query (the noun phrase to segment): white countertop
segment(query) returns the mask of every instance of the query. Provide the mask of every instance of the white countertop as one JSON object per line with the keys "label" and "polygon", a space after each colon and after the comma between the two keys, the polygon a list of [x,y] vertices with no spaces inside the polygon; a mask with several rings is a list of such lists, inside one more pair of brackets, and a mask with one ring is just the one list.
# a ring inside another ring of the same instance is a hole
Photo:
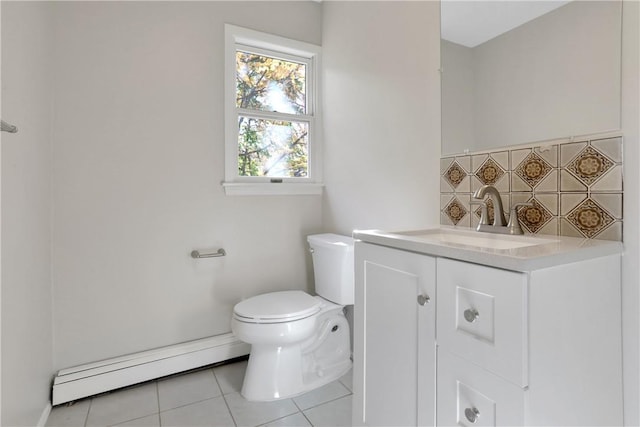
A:
{"label": "white countertop", "polygon": [[[352,235],[356,240],[419,253],[464,261],[511,270],[525,272],[610,255],[621,254],[624,246],[619,242],[558,236],[536,236],[532,235],[518,236],[502,235],[480,232],[467,228],[442,226],[423,230],[389,232],[377,230],[355,230]],[[532,245],[503,249],[498,249],[499,243],[492,247],[467,244],[456,242],[445,242],[436,238],[437,232],[465,235],[473,239],[478,235],[481,241],[495,239],[497,243],[517,242],[525,239]],[[428,233],[434,233],[433,238]]]}

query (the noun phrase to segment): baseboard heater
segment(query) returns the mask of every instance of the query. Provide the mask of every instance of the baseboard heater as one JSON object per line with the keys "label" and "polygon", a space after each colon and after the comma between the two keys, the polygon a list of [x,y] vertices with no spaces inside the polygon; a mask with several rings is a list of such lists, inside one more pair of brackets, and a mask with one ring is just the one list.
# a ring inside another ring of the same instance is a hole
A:
{"label": "baseboard heater", "polygon": [[250,353],[250,345],[240,341],[231,333],[220,335],[114,358],[97,362],[60,370],[54,379],[52,399],[52,404],[56,405],[150,380],[246,355]]}

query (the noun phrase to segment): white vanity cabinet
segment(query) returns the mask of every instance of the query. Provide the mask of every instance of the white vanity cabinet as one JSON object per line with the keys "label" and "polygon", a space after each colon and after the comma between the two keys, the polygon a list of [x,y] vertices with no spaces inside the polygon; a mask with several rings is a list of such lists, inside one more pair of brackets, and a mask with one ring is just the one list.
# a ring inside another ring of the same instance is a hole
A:
{"label": "white vanity cabinet", "polygon": [[436,258],[358,242],[356,246],[356,290],[354,310],[354,370],[354,396],[353,417],[354,425],[385,426],[434,425],[435,420],[435,314],[434,298],[436,290]]}
{"label": "white vanity cabinet", "polygon": [[420,253],[359,241],[356,245],[356,297],[354,311],[354,425],[390,426],[438,425],[443,426],[622,425],[621,323],[620,312],[620,254],[599,254],[589,251],[567,263],[554,260],[534,268],[508,269],[441,256],[436,250]]}

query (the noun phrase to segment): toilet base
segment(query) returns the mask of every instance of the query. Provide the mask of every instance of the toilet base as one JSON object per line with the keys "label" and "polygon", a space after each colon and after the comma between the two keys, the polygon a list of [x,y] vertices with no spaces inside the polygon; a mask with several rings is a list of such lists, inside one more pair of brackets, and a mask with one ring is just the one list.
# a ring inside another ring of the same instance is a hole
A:
{"label": "toilet base", "polygon": [[339,313],[317,319],[320,325],[313,337],[300,343],[282,346],[253,343],[241,393],[249,401],[271,401],[294,397],[315,389],[338,379],[347,373],[351,368],[349,328],[348,323],[340,309]]}

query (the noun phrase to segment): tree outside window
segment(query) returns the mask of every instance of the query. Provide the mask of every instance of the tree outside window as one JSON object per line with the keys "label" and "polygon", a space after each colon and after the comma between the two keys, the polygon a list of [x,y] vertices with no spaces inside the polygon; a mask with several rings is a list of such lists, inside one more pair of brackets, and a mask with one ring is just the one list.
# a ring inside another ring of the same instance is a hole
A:
{"label": "tree outside window", "polygon": [[251,176],[304,178],[308,176],[309,163],[308,156],[309,122],[304,120],[307,110],[307,63],[287,60],[238,48],[236,52],[236,107],[238,111],[238,175],[244,177]]}

